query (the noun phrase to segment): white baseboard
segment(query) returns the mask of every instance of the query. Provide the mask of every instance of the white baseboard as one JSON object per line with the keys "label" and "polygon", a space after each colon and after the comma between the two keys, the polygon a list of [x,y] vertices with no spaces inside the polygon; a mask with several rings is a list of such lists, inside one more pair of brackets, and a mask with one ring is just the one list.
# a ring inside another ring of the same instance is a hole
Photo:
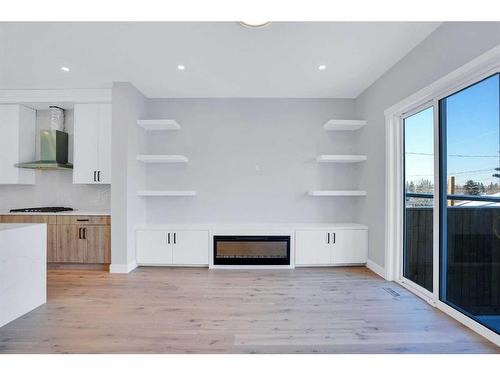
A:
{"label": "white baseboard", "polygon": [[111,264],[110,267],[110,273],[128,273],[137,268],[137,264],[135,261],[127,264]]}
{"label": "white baseboard", "polygon": [[378,275],[385,279],[386,279],[386,273],[384,268],[376,263],[370,260],[367,260],[366,267]]}

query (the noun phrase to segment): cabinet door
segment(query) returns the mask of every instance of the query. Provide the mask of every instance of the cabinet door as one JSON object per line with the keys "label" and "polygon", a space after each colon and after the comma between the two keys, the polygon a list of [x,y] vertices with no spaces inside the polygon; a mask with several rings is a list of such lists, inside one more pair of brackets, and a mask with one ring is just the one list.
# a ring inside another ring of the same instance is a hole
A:
{"label": "cabinet door", "polygon": [[32,161],[36,158],[35,152],[36,138],[35,124],[36,120],[36,112],[32,109],[19,105],[0,105],[0,128],[2,132],[0,139],[0,184],[35,184],[35,174],[34,170],[14,167],[16,163]]}
{"label": "cabinet door", "polygon": [[85,257],[85,263],[94,264],[106,264],[110,263],[111,242],[110,241],[110,226],[92,225],[94,226],[84,226],[85,231],[84,236],[87,242],[87,245]]}
{"label": "cabinet door", "polygon": [[367,260],[368,238],[368,230],[337,230],[331,233],[335,235],[335,242],[332,246],[332,263],[337,264],[364,264]]}
{"label": "cabinet door", "polygon": [[99,127],[101,119],[99,105],[93,104],[75,104],[74,109],[74,129],[73,134],[74,140],[74,149],[73,162],[74,166],[73,173],[73,183],[78,184],[93,184],[98,182],[94,177],[99,169]]}
{"label": "cabinet door", "polygon": [[75,225],[57,225],[57,246],[58,262],[65,263],[84,263],[87,244],[86,240],[81,235],[82,232],[80,231],[83,227]]}
{"label": "cabinet door", "polygon": [[173,253],[173,264],[178,265],[208,265],[208,253],[209,249],[208,242],[208,231],[194,231],[172,231]]}
{"label": "cabinet door", "polygon": [[136,256],[138,264],[147,265],[172,265],[172,237],[169,245],[167,232],[163,231],[146,230],[136,231]]}
{"label": "cabinet door", "polygon": [[98,169],[99,175],[99,183],[111,184],[111,127],[112,121],[111,108],[111,104],[101,104],[99,107],[99,114],[100,118],[99,125],[99,135],[98,144],[99,164]]}
{"label": "cabinet door", "polygon": [[47,262],[49,263],[54,262],[58,262],[57,241],[57,225],[55,224],[48,224],[47,227]]}
{"label": "cabinet door", "polygon": [[324,231],[305,230],[303,231],[296,231],[295,250],[295,265],[327,265],[331,263],[331,246],[328,242],[328,232]]}

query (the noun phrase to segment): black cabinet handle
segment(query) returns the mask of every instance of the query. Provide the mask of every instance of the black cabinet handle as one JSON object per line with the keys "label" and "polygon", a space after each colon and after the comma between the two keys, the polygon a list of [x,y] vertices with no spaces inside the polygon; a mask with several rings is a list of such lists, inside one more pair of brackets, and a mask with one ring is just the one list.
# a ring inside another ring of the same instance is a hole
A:
{"label": "black cabinet handle", "polygon": [[176,233],[174,233],[173,236],[173,243],[176,244]]}
{"label": "black cabinet handle", "polygon": [[88,219],[77,219],[78,222],[87,222],[90,220]]}
{"label": "black cabinet handle", "polygon": [[327,244],[331,243],[330,242],[330,233],[327,233]]}
{"label": "black cabinet handle", "polygon": [[96,171],[94,171],[93,175],[93,179],[95,183],[96,181]]}
{"label": "black cabinet handle", "polygon": [[79,239],[82,239],[82,228],[79,228],[79,233],[78,231],[79,235],[78,233],[79,236]]}
{"label": "black cabinet handle", "polygon": [[97,171],[97,181],[100,182],[100,171]]}
{"label": "black cabinet handle", "polygon": [[86,228],[83,228],[83,239],[86,239]]}
{"label": "black cabinet handle", "polygon": [[168,233],[167,238],[167,244],[170,244],[170,233]]}
{"label": "black cabinet handle", "polygon": [[336,241],[336,233],[333,233],[333,242],[335,245]]}

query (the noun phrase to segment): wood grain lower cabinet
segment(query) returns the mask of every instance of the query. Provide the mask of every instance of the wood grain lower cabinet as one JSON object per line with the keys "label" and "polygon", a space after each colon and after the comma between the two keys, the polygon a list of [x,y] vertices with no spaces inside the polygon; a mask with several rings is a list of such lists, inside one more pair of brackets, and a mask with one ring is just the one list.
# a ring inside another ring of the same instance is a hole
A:
{"label": "wood grain lower cabinet", "polygon": [[47,224],[47,263],[95,264],[107,264],[111,263],[111,229],[110,223],[112,219],[108,216],[88,216],[66,215],[0,215],[0,223],[43,223]]}
{"label": "wood grain lower cabinet", "polygon": [[106,264],[111,262],[111,235],[110,226],[103,225],[83,226],[84,241],[86,242],[86,248],[84,260],[85,263],[97,263],[99,264],[104,263]]}
{"label": "wood grain lower cabinet", "polygon": [[111,234],[109,225],[85,225],[57,224],[58,231],[57,236],[57,256],[55,260],[56,263],[74,263],[97,264],[106,264],[111,262],[110,256],[111,248],[110,238]]}
{"label": "wood grain lower cabinet", "polygon": [[57,230],[56,225],[57,221],[55,216],[43,215],[0,215],[0,223],[43,223],[47,224],[47,262],[54,262],[57,257]]}
{"label": "wood grain lower cabinet", "polygon": [[84,263],[86,252],[87,244],[82,235],[82,227],[75,225],[57,225],[57,256],[54,262],[59,263]]}

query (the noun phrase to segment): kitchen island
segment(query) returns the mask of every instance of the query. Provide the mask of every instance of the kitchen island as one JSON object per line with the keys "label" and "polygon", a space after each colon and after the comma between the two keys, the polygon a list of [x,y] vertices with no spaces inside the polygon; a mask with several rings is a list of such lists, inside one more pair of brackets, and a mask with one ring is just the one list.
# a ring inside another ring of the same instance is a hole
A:
{"label": "kitchen island", "polygon": [[47,224],[0,224],[0,327],[16,319],[46,302],[46,286]]}

